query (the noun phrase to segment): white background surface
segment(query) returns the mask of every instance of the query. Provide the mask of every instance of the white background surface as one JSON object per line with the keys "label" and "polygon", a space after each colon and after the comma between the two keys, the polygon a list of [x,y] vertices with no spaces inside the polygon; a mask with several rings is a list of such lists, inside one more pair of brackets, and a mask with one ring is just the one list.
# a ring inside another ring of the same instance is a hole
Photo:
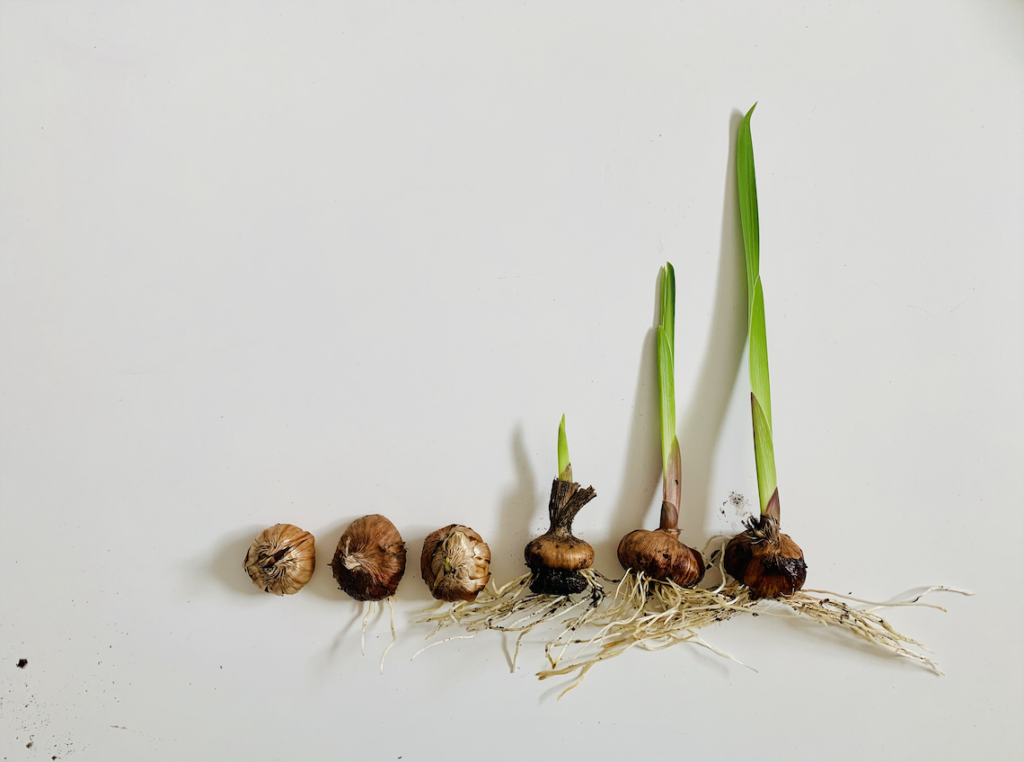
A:
{"label": "white background surface", "polygon": [[[0,497],[4,582],[0,589],[0,752],[9,760],[347,759],[378,760],[602,758],[779,759],[1019,758],[1021,752],[1022,354],[1022,4],[978,2],[520,4],[5,3],[0,6]],[[880,599],[936,582],[975,589],[976,598],[945,597],[950,613],[897,609],[891,620],[935,650],[946,678],[807,623],[761,618],[732,620],[706,636],[760,671],[755,673],[692,647],[632,654],[594,670],[580,689],[555,703],[563,685],[535,681],[542,654],[534,642],[510,677],[499,635],[448,644],[409,662],[427,631],[411,619],[430,601],[417,569],[423,536],[450,521],[470,523],[490,542],[500,580],[522,573],[521,547],[544,528],[558,417],[565,412],[576,475],[600,493],[575,524],[606,573],[617,574],[614,546],[627,530],[656,524],[660,465],[652,336],[657,268],[668,258],[678,269],[677,391],[685,474],[683,534],[693,545],[740,526],[729,493],[755,496],[744,346],[745,295],[731,158],[737,114],[754,103],[762,246],[783,521],[809,558],[809,586]],[[385,619],[374,623],[365,659],[358,654],[358,605],[336,590],[328,564],[341,531],[357,515],[384,512],[409,542],[409,571],[398,593],[400,640],[380,677],[376,660],[389,638]],[[240,568],[246,546],[261,527],[290,521],[317,535],[319,568],[308,588],[286,600],[259,593]]]}

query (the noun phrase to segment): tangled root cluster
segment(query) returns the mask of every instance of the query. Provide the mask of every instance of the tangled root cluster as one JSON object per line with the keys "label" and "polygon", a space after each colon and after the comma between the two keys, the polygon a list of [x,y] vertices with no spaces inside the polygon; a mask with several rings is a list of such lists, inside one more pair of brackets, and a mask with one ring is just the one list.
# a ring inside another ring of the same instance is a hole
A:
{"label": "tangled root cluster", "polygon": [[[446,638],[427,647],[491,630],[518,633],[510,668],[514,671],[523,637],[535,629],[558,620],[563,629],[544,646],[549,667],[537,673],[540,680],[577,673],[577,678],[558,698],[579,685],[593,666],[638,648],[655,652],[687,641],[704,647],[724,658],[743,663],[707,642],[699,633],[706,627],[742,614],[805,618],[838,629],[942,674],[935,660],[920,652],[926,648],[918,641],[896,630],[877,610],[887,608],[918,606],[946,610],[921,599],[933,592],[971,593],[951,587],[933,586],[907,600],[874,602],[822,590],[802,590],[788,596],[761,599],[752,596],[748,588],[727,576],[723,568],[725,538],[711,538],[719,546],[707,556],[709,568],[717,570],[722,582],[709,589],[684,588],[671,581],[654,580],[631,569],[619,580],[612,580],[591,569],[582,570],[589,587],[580,595],[539,595],[530,591],[531,572],[498,587],[492,581],[474,602],[459,601],[446,608],[438,607],[419,621],[436,624],[430,638],[445,628],[456,624],[470,634]],[[573,646],[571,658],[563,665],[563,659]]]}
{"label": "tangled root cluster", "polygon": [[[876,610],[881,608],[924,606],[945,611],[942,607],[920,601],[929,593],[943,591],[971,594],[951,587],[933,586],[909,600],[873,602],[818,590],[799,591],[790,596],[767,599],[754,599],[746,587],[728,578],[722,568],[722,547],[711,553],[710,561],[722,576],[723,583],[711,589],[682,588],[670,581],[652,580],[631,570],[621,580],[605,606],[588,618],[588,623],[599,627],[590,638],[579,637],[567,629],[546,647],[550,668],[537,673],[540,680],[578,672],[578,678],[561,693],[559,697],[580,684],[589,670],[599,663],[621,655],[635,647],[647,650],[660,650],[684,642],[692,642],[705,647],[724,658],[739,661],[708,643],[697,632],[703,628],[739,614],[806,617],[827,626],[833,626],[898,655],[907,657],[942,675],[934,660],[913,648],[925,649],[921,643],[897,631]],[[580,647],[572,661],[565,666],[558,666],[561,657],[572,644]],[[867,605],[855,607],[843,600]],[[553,650],[558,650],[558,658],[552,658]]]}
{"label": "tangled root cluster", "polygon": [[[721,657],[736,661],[734,657],[708,643],[698,634],[698,630],[749,609],[753,604],[745,590],[738,585],[720,586],[714,589],[683,588],[671,581],[652,580],[640,572],[629,570],[620,581],[608,603],[591,622],[599,628],[591,637],[567,639],[564,634],[547,646],[550,668],[537,673],[540,680],[577,672],[579,678],[560,694],[559,698],[582,682],[588,671],[599,663],[617,657],[636,647],[646,650],[661,650],[683,642],[692,642],[707,648]],[[579,645],[576,655],[567,666],[557,667],[562,656],[571,645]],[[558,649],[558,658],[551,658],[553,649]]]}
{"label": "tangled root cluster", "polygon": [[457,639],[468,638],[487,630],[519,633],[510,667],[514,673],[522,638],[538,627],[576,612],[564,622],[565,628],[559,638],[570,632],[575,632],[588,623],[600,609],[607,596],[604,583],[613,582],[591,568],[578,571],[587,582],[587,587],[583,593],[576,595],[559,595],[537,594],[530,591],[533,573],[528,573],[507,583],[499,588],[491,581],[474,602],[459,601],[446,608],[442,604],[418,621],[436,623],[429,639],[448,626],[458,625],[470,635],[451,637],[432,644],[427,648]]}
{"label": "tangled root cluster", "polygon": [[[935,661],[910,647],[927,650],[920,642],[894,629],[885,618],[874,612],[880,608],[918,606],[936,609],[945,613],[946,609],[934,604],[921,602],[922,598],[933,592],[952,592],[964,595],[973,595],[968,591],[946,586],[931,586],[909,600],[900,600],[888,602],[873,602],[825,591],[812,590],[800,591],[789,597],[775,599],[771,602],[790,609],[797,615],[804,616],[827,626],[836,626],[866,641],[926,666],[939,675],[943,674]],[[867,604],[867,608],[856,608],[836,598]],[[768,610],[763,613],[779,616],[788,616]]]}

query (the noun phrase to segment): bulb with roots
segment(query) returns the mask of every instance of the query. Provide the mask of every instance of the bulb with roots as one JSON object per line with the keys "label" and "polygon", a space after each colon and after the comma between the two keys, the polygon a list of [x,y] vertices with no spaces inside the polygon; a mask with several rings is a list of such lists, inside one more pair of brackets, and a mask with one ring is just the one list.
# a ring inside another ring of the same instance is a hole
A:
{"label": "bulb with roots", "polygon": [[681,587],[688,588],[695,586],[703,578],[705,571],[705,562],[700,552],[682,543],[678,538],[680,531],[678,527],[678,509],[668,501],[663,501],[660,527],[656,530],[637,529],[623,537],[618,547],[617,553],[620,563],[624,569],[643,573],[648,579],[660,581],[670,580]]}
{"label": "bulb with roots", "polygon": [[510,664],[511,671],[515,671],[520,645],[524,636],[544,623],[561,620],[564,627],[563,633],[575,632],[593,616],[605,597],[602,575],[592,569],[594,550],[589,544],[573,535],[572,522],[579,510],[597,496],[593,487],[583,488],[572,480],[572,467],[566,464],[559,476],[553,480],[549,503],[550,526],[547,532],[531,541],[524,550],[528,573],[499,587],[492,582],[472,601],[457,601],[447,610],[436,609],[419,621],[435,623],[434,634],[452,624],[461,625],[469,634],[435,642],[421,650],[487,630],[518,633]]}
{"label": "bulb with roots", "polygon": [[764,513],[757,519],[751,517],[745,521],[746,530],[732,538],[725,549],[724,568],[733,577],[747,587],[754,598],[774,598],[782,596],[791,596],[802,588],[806,579],[807,567],[802,550],[789,536],[779,531],[780,505],[777,487]]}
{"label": "bulb with roots", "polygon": [[569,595],[582,592],[591,584],[581,571],[591,568],[594,558],[594,551],[592,546],[572,534],[572,522],[579,510],[597,496],[593,487],[581,489],[579,484],[572,481],[571,467],[563,475],[553,481],[549,503],[550,528],[545,534],[532,540],[524,550],[525,561],[533,576],[530,583],[530,590],[536,594],[555,595]]}
{"label": "bulb with roots", "polygon": [[392,641],[382,654],[380,668],[383,673],[384,658],[396,642],[394,618],[393,596],[404,574],[406,566],[406,546],[394,524],[382,515],[374,514],[356,519],[341,536],[331,565],[334,576],[341,590],[356,600],[364,602],[366,610],[362,627],[362,650],[365,655],[365,635],[366,623],[380,601],[386,600],[390,608]]}

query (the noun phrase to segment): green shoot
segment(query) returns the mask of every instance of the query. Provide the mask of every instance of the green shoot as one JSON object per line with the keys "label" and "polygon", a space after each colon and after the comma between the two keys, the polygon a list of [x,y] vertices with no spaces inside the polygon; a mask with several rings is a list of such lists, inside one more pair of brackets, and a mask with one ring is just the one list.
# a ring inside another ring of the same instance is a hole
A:
{"label": "green shoot", "polygon": [[563,413],[559,428],[558,437],[558,467],[559,479],[566,481],[571,481],[571,474],[568,470],[570,467],[570,463],[565,426],[565,417]]}
{"label": "green shoot", "polygon": [[667,263],[661,270],[662,282],[661,296],[660,327],[665,331],[670,349],[674,348],[675,299],[676,295],[674,268],[671,263]]}
{"label": "green shoot", "polygon": [[661,427],[664,482],[664,499],[678,509],[681,495],[681,463],[676,428],[674,385],[674,350],[675,280],[674,269],[670,262],[661,269],[661,309],[660,322],[657,332]]}
{"label": "green shoot", "polygon": [[749,316],[749,358],[755,455],[761,513],[765,513],[777,488],[777,483],[772,434],[772,419],[763,289],[759,272],[759,227],[756,182],[750,122],[756,104],[747,113],[740,128],[737,145],[737,175],[741,222],[745,249]]}
{"label": "green shoot", "polygon": [[777,490],[777,483],[774,458],[774,450],[770,426],[766,416],[756,397],[751,393],[751,401],[758,486],[758,490],[761,501],[761,513],[767,512],[769,504]]}
{"label": "green shoot", "polygon": [[772,422],[768,359],[766,339],[766,328],[762,282],[758,275],[751,307],[749,333],[749,368],[752,391],[764,413],[770,430]]}

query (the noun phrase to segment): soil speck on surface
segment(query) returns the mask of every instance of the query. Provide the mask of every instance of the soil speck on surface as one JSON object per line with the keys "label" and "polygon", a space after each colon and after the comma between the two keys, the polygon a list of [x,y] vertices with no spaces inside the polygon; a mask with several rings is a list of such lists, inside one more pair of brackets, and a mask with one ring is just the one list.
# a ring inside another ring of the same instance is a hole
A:
{"label": "soil speck on surface", "polygon": [[727,516],[727,508],[730,508],[736,518],[742,519],[751,513],[751,508],[747,499],[743,494],[736,492],[731,492],[728,497],[722,504],[719,510],[722,516]]}
{"label": "soil speck on surface", "polygon": [[28,662],[28,660],[24,658],[22,658],[18,660],[17,665],[18,668],[23,669],[27,666]]}

